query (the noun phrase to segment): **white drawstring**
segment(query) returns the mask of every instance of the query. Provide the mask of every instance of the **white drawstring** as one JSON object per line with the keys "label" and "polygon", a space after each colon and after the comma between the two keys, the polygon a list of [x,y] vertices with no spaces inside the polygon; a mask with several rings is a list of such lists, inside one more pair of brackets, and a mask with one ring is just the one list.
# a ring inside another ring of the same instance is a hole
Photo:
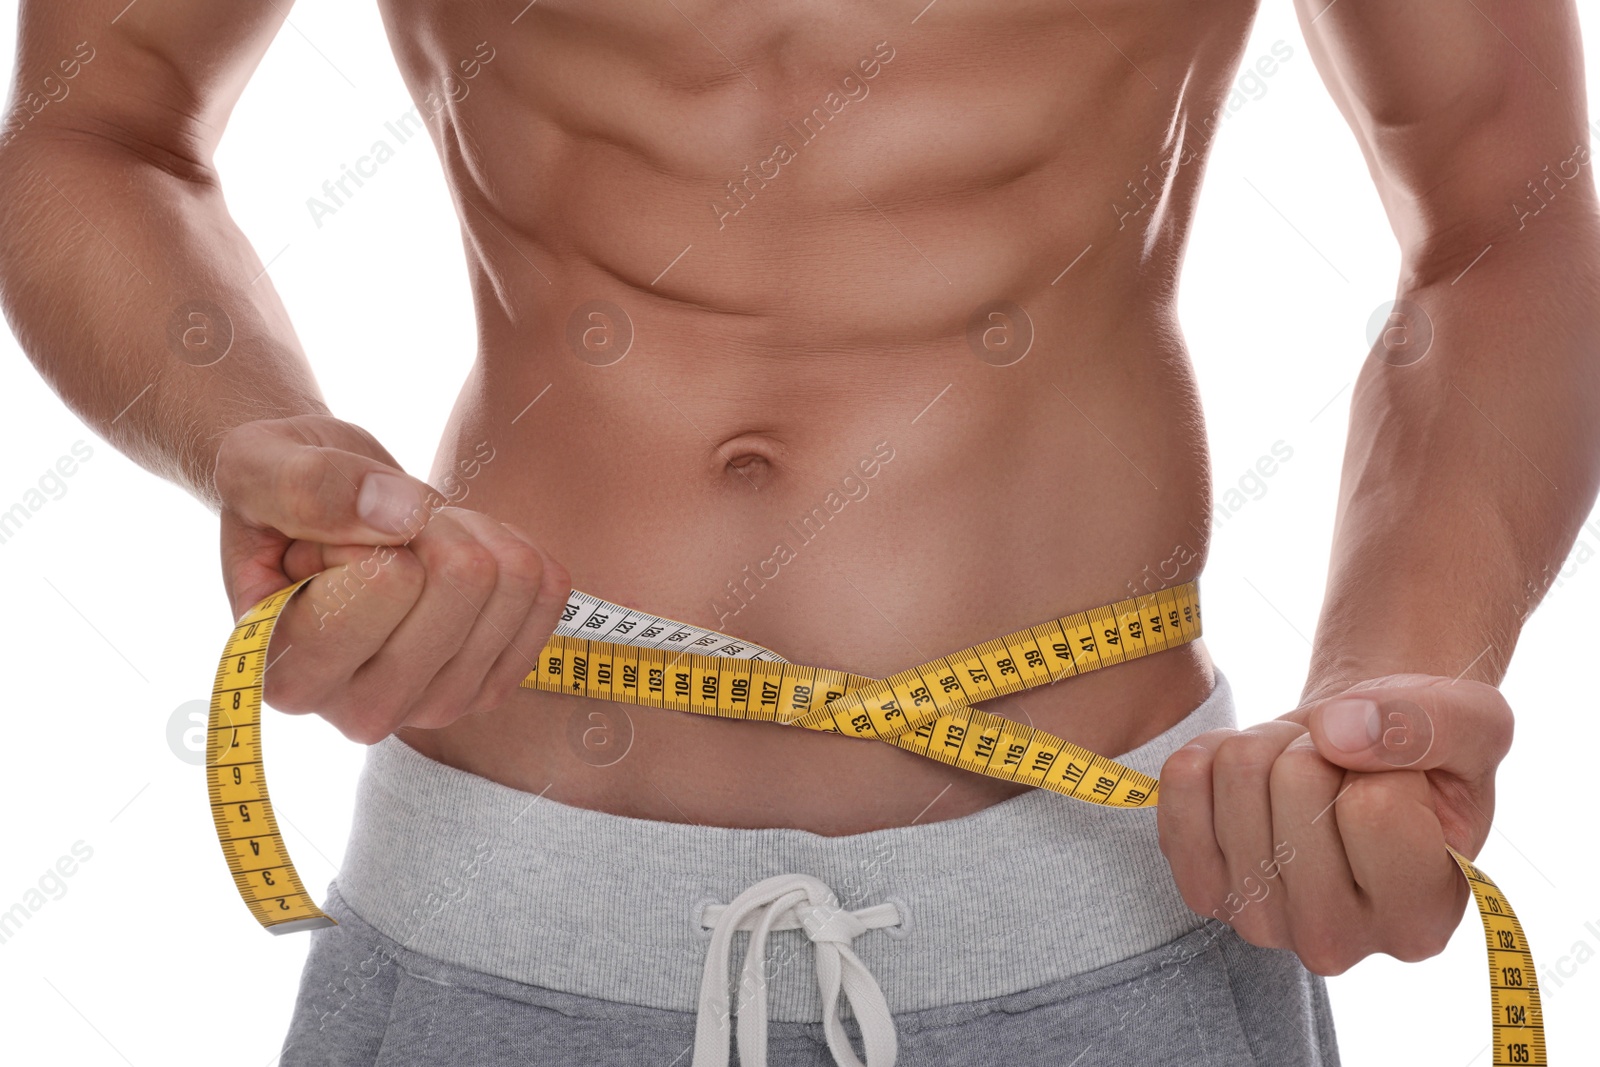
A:
{"label": "white drawstring", "polygon": [[[702,925],[713,929],[701,990],[692,1067],[728,1067],[730,1034],[727,973],[734,931],[742,929],[752,931],[741,975],[738,1015],[738,1047],[742,1067],[767,1067],[766,938],[771,930],[804,929],[814,948],[816,975],[823,1002],[823,1022],[827,1043],[839,1067],[893,1067],[897,1056],[897,1035],[883,992],[849,943],[867,930],[893,926],[901,922],[896,906],[887,903],[853,912],[845,912],[830,889],[817,878],[799,874],[773,876],[750,887],[727,905],[709,904],[702,915]],[[865,1066],[856,1056],[838,1013],[838,998],[842,989],[859,1024],[867,1060]]]}

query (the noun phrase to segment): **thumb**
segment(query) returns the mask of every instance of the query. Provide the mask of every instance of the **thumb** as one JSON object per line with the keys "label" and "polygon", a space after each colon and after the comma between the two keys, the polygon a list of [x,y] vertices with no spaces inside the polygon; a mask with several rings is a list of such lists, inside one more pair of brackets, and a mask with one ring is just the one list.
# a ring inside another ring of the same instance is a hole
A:
{"label": "thumb", "polygon": [[1513,727],[1512,711],[1498,689],[1486,683],[1421,675],[1403,675],[1322,700],[1310,708],[1305,721],[1318,752],[1330,762],[1353,771],[1374,772],[1401,769],[1426,770],[1441,769],[1469,780],[1493,771],[1510,747]]}
{"label": "thumb", "polygon": [[434,507],[446,502],[431,486],[378,459],[333,447],[311,444],[281,435],[266,427],[242,428],[224,439],[218,454],[214,478],[224,505],[248,525],[274,529],[289,538],[328,544],[405,544],[427,524]]}

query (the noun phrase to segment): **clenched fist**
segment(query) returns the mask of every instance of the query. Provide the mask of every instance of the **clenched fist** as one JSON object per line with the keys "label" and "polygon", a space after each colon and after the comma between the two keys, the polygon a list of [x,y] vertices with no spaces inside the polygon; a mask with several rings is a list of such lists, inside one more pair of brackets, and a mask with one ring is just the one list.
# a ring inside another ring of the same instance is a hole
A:
{"label": "clenched fist", "polygon": [[327,571],[293,596],[280,617],[267,652],[264,699],[283,712],[321,714],[352,740],[373,744],[403,726],[437,729],[468,713],[496,708],[517,688],[556,625],[570,590],[569,575],[523,531],[480,513],[453,506],[430,486],[405,474],[389,453],[361,428],[324,415],[305,415],[241,424],[220,440],[214,480],[221,500],[221,557],[225,585],[236,619],[264,597],[306,576]]}
{"label": "clenched fist", "polygon": [[1215,730],[1199,736],[1170,756],[1162,771],[1158,820],[1160,842],[1181,893],[1191,910],[1229,922],[1246,941],[1259,946],[1292,949],[1313,973],[1335,976],[1375,951],[1413,962],[1439,953],[1459,923],[1471,892],[1445,845],[1473,858],[1486,839],[1494,810],[1494,772],[1510,747],[1514,718],[1499,690],[1482,682],[1409,674],[1378,678],[1246,730]]}

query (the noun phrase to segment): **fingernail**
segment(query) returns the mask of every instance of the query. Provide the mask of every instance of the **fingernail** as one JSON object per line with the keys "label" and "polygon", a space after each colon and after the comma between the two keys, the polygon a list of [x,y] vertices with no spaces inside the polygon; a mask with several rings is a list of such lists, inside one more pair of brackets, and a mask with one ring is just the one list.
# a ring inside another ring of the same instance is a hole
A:
{"label": "fingernail", "polygon": [[530,536],[511,524],[501,522],[507,531],[534,549],[541,559],[541,580],[538,595],[539,599],[548,599],[560,595],[564,600],[570,589],[570,581],[564,569],[536,542]]}
{"label": "fingernail", "polygon": [[526,534],[518,528],[508,523],[500,523],[510,534],[529,546],[533,548],[543,557],[543,553],[529,535]]}
{"label": "fingernail", "polygon": [[416,488],[408,481],[394,475],[374,471],[367,474],[361,484],[356,505],[358,516],[368,525],[381,531],[397,534],[411,533],[418,522],[416,517],[423,509],[421,497]]}
{"label": "fingernail", "polygon": [[1380,735],[1380,719],[1377,706],[1373,700],[1361,698],[1341,698],[1324,705],[1321,720],[1323,733],[1329,742],[1341,751],[1354,752],[1368,749],[1376,743]]}
{"label": "fingernail", "polygon": [[543,561],[543,569],[539,598],[567,598],[571,588],[569,576],[565,569],[540,548],[539,551]]}

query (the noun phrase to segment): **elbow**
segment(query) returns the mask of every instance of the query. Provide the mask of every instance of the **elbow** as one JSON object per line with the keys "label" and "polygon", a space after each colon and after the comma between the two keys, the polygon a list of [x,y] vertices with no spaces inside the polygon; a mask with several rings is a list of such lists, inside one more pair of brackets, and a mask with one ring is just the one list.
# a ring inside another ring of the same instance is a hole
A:
{"label": "elbow", "polygon": [[8,129],[0,138],[0,175],[6,187],[14,188],[13,180],[26,180],[30,172],[57,169],[62,163],[110,168],[129,166],[146,167],[191,185],[220,188],[220,181],[212,162],[209,142],[176,129],[162,130],[156,136],[118,121],[113,117],[78,113],[71,122],[61,121],[33,125],[20,131]]}

